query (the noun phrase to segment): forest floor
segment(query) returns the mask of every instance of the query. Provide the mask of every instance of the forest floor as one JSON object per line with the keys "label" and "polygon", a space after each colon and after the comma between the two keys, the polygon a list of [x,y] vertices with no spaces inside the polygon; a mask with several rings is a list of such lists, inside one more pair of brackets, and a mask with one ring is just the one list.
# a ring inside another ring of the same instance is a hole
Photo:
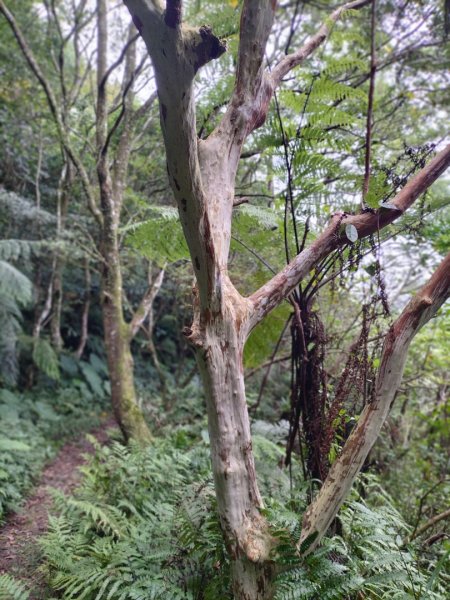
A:
{"label": "forest floor", "polygon": [[[86,463],[86,456],[94,452],[94,447],[86,438],[85,433],[63,445],[54,459],[45,466],[35,487],[19,512],[10,515],[0,530],[0,573],[7,573],[24,583],[30,591],[30,600],[45,600],[45,583],[43,575],[38,570],[41,554],[37,541],[38,537],[46,532],[48,521],[48,512],[52,504],[50,488],[58,489],[65,494],[71,493],[80,481],[80,475],[79,467]],[[115,422],[111,418],[104,421],[101,426],[89,432],[102,444],[106,443],[108,439],[107,430],[114,426]]]}

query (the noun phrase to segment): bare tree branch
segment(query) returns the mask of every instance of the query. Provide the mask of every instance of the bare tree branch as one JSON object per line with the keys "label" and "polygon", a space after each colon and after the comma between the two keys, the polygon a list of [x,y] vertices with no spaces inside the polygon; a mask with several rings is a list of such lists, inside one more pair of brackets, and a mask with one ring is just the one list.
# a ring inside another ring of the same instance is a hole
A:
{"label": "bare tree branch", "polygon": [[404,544],[408,543],[412,541],[427,531],[435,525],[441,521],[450,518],[450,509],[447,510],[432,517],[419,527],[409,536],[405,539]]}
{"label": "bare tree branch", "polygon": [[368,99],[368,105],[366,126],[365,157],[365,170],[363,183],[362,200],[362,206],[364,209],[364,201],[369,190],[371,157],[371,148],[373,120],[373,103],[375,84],[376,63],[375,46],[375,24],[376,0],[372,0],[371,27],[371,57],[370,80]]}
{"label": "bare tree branch", "polygon": [[107,136],[108,121],[107,123],[108,112],[106,88],[106,83],[108,76],[107,64],[108,42],[107,9],[106,4],[106,0],[97,0],[97,91],[96,120],[96,136],[98,156],[100,160],[104,152]]}
{"label": "bare tree branch", "polygon": [[114,63],[111,64],[104,74],[100,82],[99,87],[104,88],[106,84],[109,77],[115,69],[119,67],[125,58],[129,49],[131,45],[135,43],[140,35],[136,34],[134,35],[129,35],[129,37],[119,56]]}
{"label": "bare tree branch", "polygon": [[305,60],[327,39],[335,22],[348,10],[361,8],[369,4],[371,0],[358,0],[342,5],[331,14],[316,33],[297,51],[284,57],[276,66],[271,73],[264,73],[263,62],[267,41],[272,27],[276,5],[276,0],[246,0],[242,8],[240,31],[240,41],[235,88],[227,110],[222,120],[210,138],[215,142],[215,138],[228,141],[230,157],[237,163],[243,144],[248,134],[262,125],[266,118],[270,102],[276,89],[286,74]]}
{"label": "bare tree branch", "polygon": [[272,28],[276,4],[275,0],[245,0],[241,15],[239,49],[235,88],[232,101],[252,101],[260,91],[263,75],[263,62],[267,41]]}
{"label": "bare tree branch", "polygon": [[332,30],[333,25],[340,19],[344,12],[352,9],[355,10],[362,8],[369,4],[372,0],[357,0],[355,1],[346,3],[335,10],[331,14],[323,23],[315,35],[308,39],[304,45],[294,53],[288,55],[281,60],[272,71],[271,76],[271,82],[274,90],[279,85],[283,78],[288,73],[294,68],[299,65],[315,51],[329,36]]}
{"label": "bare tree branch", "polygon": [[155,299],[162,285],[166,269],[162,268],[153,281],[149,281],[150,284],[138,307],[135,312],[129,325],[130,338],[133,339],[147,318],[152,307]]}
{"label": "bare tree branch", "polygon": [[[304,514],[300,545],[309,537],[316,532],[317,536],[308,548],[308,552],[312,551],[326,532],[348,493],[368,454],[376,440],[389,412],[401,381],[410,343],[419,330],[431,319],[450,294],[450,253],[442,262],[430,279],[409,303],[391,327],[385,339],[377,380],[374,400],[365,407],[356,425],[347,441],[338,459],[334,462],[326,479],[316,498]],[[446,511],[435,522],[450,515],[450,511]],[[423,531],[435,524],[430,523]]]}
{"label": "bare tree branch", "polygon": [[15,19],[2,0],[0,0],[0,11],[4,16],[8,23],[30,68],[40,84],[44,92],[55,122],[60,142],[78,171],[81,179],[84,191],[86,195],[89,209],[99,224],[102,222],[102,215],[97,204],[89,179],[88,175],[78,155],[74,150],[69,140],[69,137],[64,125],[63,121],[54,92],[49,82],[45,76]]}
{"label": "bare tree branch", "polygon": [[376,211],[363,212],[355,215],[338,214],[333,217],[331,223],[313,243],[299,254],[280,272],[253,294],[249,298],[254,306],[250,319],[250,330],[284,299],[288,297],[291,292],[315,265],[332,251],[346,243],[345,226],[352,225],[356,228],[359,238],[364,238],[391,223],[404,213],[432,184],[447,168],[450,164],[450,143],[440,152],[420,171],[410,180],[391,202],[392,209],[380,208]]}

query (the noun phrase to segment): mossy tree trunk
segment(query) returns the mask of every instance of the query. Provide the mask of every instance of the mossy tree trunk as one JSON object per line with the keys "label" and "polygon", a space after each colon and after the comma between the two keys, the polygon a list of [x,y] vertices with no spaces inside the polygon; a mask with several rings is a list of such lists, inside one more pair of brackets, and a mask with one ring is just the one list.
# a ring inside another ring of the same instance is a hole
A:
{"label": "mossy tree trunk", "polygon": [[[115,417],[126,440],[133,439],[143,444],[148,443],[152,437],[137,399],[134,377],[133,360],[130,343],[140,327],[125,321],[123,304],[122,271],[119,246],[119,232],[120,218],[123,205],[123,197],[130,154],[130,111],[134,96],[131,91],[123,100],[125,112],[122,121],[122,129],[114,158],[114,167],[110,162],[109,149],[107,88],[108,68],[108,39],[107,0],[97,0],[97,83],[96,136],[98,157],[97,172],[99,184],[102,219],[100,225],[100,244],[99,248],[102,258],[101,276],[102,290],[101,302],[103,317],[105,346],[110,377],[112,405]],[[124,82],[131,84],[136,62],[136,47],[132,43],[125,60]],[[130,28],[128,42],[133,39]]]}
{"label": "mossy tree trunk", "polygon": [[[112,402],[115,415],[126,439],[135,438],[145,443],[152,438],[137,401],[133,375],[133,362],[131,352],[131,342],[145,320],[154,297],[154,290],[151,284],[128,323],[126,322],[123,308],[121,264],[118,232],[129,163],[130,151],[140,113],[133,109],[136,60],[136,36],[131,26],[120,60],[108,65],[108,4],[106,0],[97,0],[95,8],[97,29],[97,60],[95,72],[97,79],[96,115],[95,119],[96,149],[86,160],[73,142],[73,109],[79,97],[82,82],[95,75],[82,70],[91,68],[91,55],[87,61],[81,54],[79,35],[92,19],[80,19],[79,9],[72,5],[74,22],[73,36],[60,36],[60,50],[63,55],[69,40],[73,40],[72,50],[75,57],[75,74],[55,63],[58,91],[54,88],[35,56],[13,14],[4,1],[0,0],[0,12],[6,20],[30,69],[44,92],[62,149],[64,159],[76,172],[90,212],[97,226],[100,240],[96,249],[90,249],[102,258],[102,302],[105,346],[111,383]],[[108,88],[111,75],[124,62],[121,90],[123,89],[121,110],[110,113]],[[66,11],[59,13],[59,6],[54,6],[48,15],[54,22],[56,32],[65,32]],[[83,313],[83,329],[79,348],[76,355],[81,356],[87,337],[87,310],[90,305],[87,301]],[[52,329],[54,342],[60,346],[58,311]],[[94,182],[89,171],[92,164],[96,164],[98,181]],[[60,220],[65,218],[67,195],[60,206]],[[50,311],[52,297],[50,288],[44,309]],[[153,93],[145,104],[145,108],[150,108],[154,100]],[[59,298],[55,298],[55,305],[58,309]],[[59,268],[57,276],[62,278],[62,272]],[[79,137],[86,135],[84,127]],[[56,287],[61,293],[62,283]],[[70,194],[69,188],[63,192]]]}
{"label": "mossy tree trunk", "polygon": [[102,297],[101,302],[103,319],[105,346],[107,357],[111,389],[111,398],[114,415],[126,440],[132,439],[144,444],[150,442],[152,437],[144,418],[144,414],[139,406],[135,389],[133,359],[130,346],[132,338],[130,324],[124,320],[122,302],[123,292],[120,259],[116,232],[108,235],[105,231],[102,244],[102,253],[104,260],[101,273],[102,287]]}

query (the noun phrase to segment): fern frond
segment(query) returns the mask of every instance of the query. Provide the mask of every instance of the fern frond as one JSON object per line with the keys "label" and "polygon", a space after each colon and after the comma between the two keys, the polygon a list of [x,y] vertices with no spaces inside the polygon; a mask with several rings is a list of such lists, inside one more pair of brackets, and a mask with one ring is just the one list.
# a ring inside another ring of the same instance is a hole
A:
{"label": "fern frond", "polygon": [[1,213],[7,216],[16,223],[20,223],[29,222],[35,224],[48,225],[56,222],[55,216],[45,210],[37,208],[34,202],[32,202],[13,192],[9,192],[0,186],[0,203]]}
{"label": "fern frond", "polygon": [[25,275],[9,263],[3,260],[0,260],[0,302],[2,297],[13,299],[18,305],[24,305],[30,302],[32,297],[32,283]]}
{"label": "fern frond", "polygon": [[50,378],[56,380],[60,378],[59,364],[58,357],[51,345],[45,338],[33,338],[33,347],[32,358],[37,367]]}
{"label": "fern frond", "polygon": [[167,262],[171,263],[183,259],[189,258],[189,253],[179,219],[178,212],[175,208],[169,207],[152,207],[153,216],[146,221],[134,224],[124,230],[127,234],[127,243],[134,248],[141,254],[150,260],[161,266]]}
{"label": "fern frond", "polygon": [[27,600],[30,598],[30,594],[23,584],[18,581],[11,576],[7,574],[0,574],[0,600]]}

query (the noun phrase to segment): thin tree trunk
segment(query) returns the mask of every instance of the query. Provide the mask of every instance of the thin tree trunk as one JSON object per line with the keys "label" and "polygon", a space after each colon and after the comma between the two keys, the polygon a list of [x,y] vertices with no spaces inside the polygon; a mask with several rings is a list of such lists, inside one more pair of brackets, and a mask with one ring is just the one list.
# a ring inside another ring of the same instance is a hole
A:
{"label": "thin tree trunk", "polygon": [[[131,341],[130,326],[125,321],[123,316],[122,295],[122,278],[117,237],[114,227],[109,235],[104,231],[102,250],[104,261],[101,277],[102,281],[102,307],[105,343],[111,387],[111,396],[114,415],[126,440],[133,439],[143,444],[148,443],[152,438],[141,409],[138,404],[135,388],[133,370],[133,361],[130,345]],[[107,228],[107,219],[105,219],[105,231]]]}
{"label": "thin tree trunk", "polygon": [[76,351],[75,352],[75,356],[80,360],[83,354],[88,338],[88,328],[90,304],[91,289],[91,276],[89,266],[89,260],[87,257],[85,260],[85,283],[84,300],[82,313],[81,324],[80,340]]}
{"label": "thin tree trunk", "polygon": [[155,345],[153,341],[154,327],[154,314],[153,307],[154,301],[161,288],[165,275],[165,265],[160,270],[156,277],[153,280],[152,271],[152,267],[149,263],[148,275],[149,291],[147,304],[144,308],[148,313],[148,348],[152,357],[152,359],[160,381],[162,395],[164,404],[167,402],[167,384],[166,377],[160,363]]}
{"label": "thin tree trunk", "polygon": [[[52,301],[52,314],[50,323],[51,337],[53,346],[60,352],[63,347],[63,341],[61,333],[61,318],[63,302],[63,275],[66,262],[66,258],[59,248],[55,248],[55,267],[53,280]],[[57,196],[57,239],[59,240],[65,227],[68,212],[70,188],[72,184],[73,175],[70,160],[63,152],[65,163],[61,174]]]}
{"label": "thin tree trunk", "polygon": [[[108,36],[107,7],[107,0],[97,0],[97,95],[96,118],[96,138],[98,154],[97,173],[100,190],[100,200],[103,217],[101,227],[101,240],[100,249],[103,259],[101,275],[102,289],[102,305],[105,343],[111,387],[112,406],[117,421],[126,440],[133,439],[144,445],[153,439],[137,401],[133,370],[133,359],[130,346],[133,335],[133,327],[124,320],[122,278],[119,244],[119,227],[130,147],[128,125],[128,117],[126,112],[115,163],[115,171],[111,168],[109,154],[110,133],[108,127],[107,81],[108,76],[107,61]],[[133,53],[127,54],[124,75],[126,85],[134,69],[135,57],[135,49],[133,45]],[[125,106],[131,101],[127,99]]]}

